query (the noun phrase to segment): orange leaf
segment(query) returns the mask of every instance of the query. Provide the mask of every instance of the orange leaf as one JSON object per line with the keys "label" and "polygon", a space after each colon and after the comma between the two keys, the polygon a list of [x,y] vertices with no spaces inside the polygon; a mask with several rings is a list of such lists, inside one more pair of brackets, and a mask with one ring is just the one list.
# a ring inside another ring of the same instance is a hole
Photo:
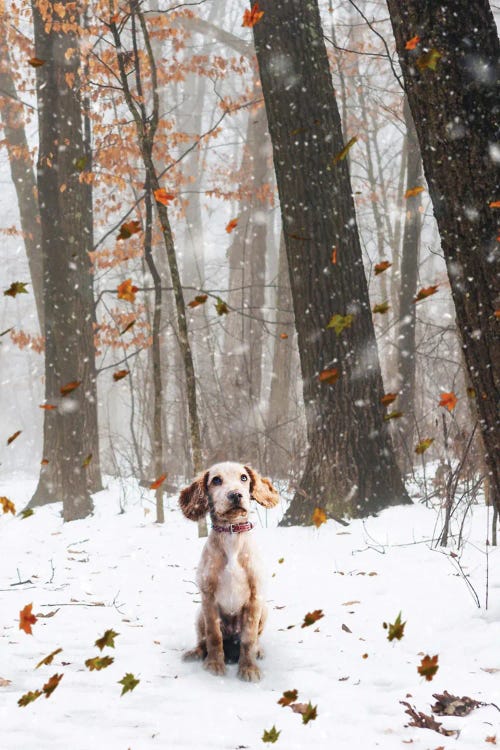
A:
{"label": "orange leaf", "polygon": [[57,409],[57,406],[52,404],[43,404],[38,406],[40,407],[38,408],[49,411],[49,410],[53,410]]}
{"label": "orange leaf", "polygon": [[337,263],[337,248],[338,247],[334,246],[332,252],[331,260],[332,264],[336,265]]}
{"label": "orange leaf", "polygon": [[167,476],[166,472],[159,477],[150,485],[150,489],[154,490],[158,489],[165,480]]}
{"label": "orange leaf", "polygon": [[32,612],[33,603],[27,605],[20,611],[19,615],[20,619],[19,624],[19,629],[23,630],[27,634],[32,634],[31,625],[35,624],[37,620],[36,616]]}
{"label": "orange leaf", "polygon": [[44,65],[46,61],[42,59],[35,57],[31,57],[33,58],[28,59],[28,64],[33,67],[36,68],[40,67]]}
{"label": "orange leaf", "polygon": [[494,311],[494,317],[498,319],[500,319],[500,309],[498,309]]}
{"label": "orange leaf", "polygon": [[67,396],[75,390],[80,386],[82,381],[72,381],[60,387],[60,392],[63,397]]}
{"label": "orange leaf", "polygon": [[257,2],[252,6],[251,10],[245,10],[243,17],[242,27],[247,27],[251,28],[255,26],[262,18],[264,14],[264,11],[261,11]]}
{"label": "orange leaf", "polygon": [[498,200],[490,203],[489,206],[491,208],[500,208],[500,200]]}
{"label": "orange leaf", "polygon": [[292,703],[297,700],[298,696],[298,691],[295,689],[291,690],[285,691],[282,696],[277,703],[283,707],[289,706]]}
{"label": "orange leaf", "polygon": [[154,194],[155,200],[159,203],[167,207],[171,201],[175,199],[175,194],[167,193],[164,188],[160,188],[156,190],[155,189]]}
{"label": "orange leaf", "polygon": [[394,264],[386,260],[379,263],[375,265],[374,269],[375,273],[375,275],[378,275],[382,273]]}
{"label": "orange leaf", "polygon": [[417,669],[419,674],[425,677],[427,681],[431,681],[435,675],[439,668],[438,663],[438,655],[431,657],[429,655],[425,655],[421,661],[421,665]]}
{"label": "orange leaf", "polygon": [[324,510],[320,507],[316,507],[313,512],[311,519],[312,523],[318,528],[327,521],[327,516]]}
{"label": "orange leaf", "polygon": [[45,466],[49,464],[49,460],[45,458],[42,458],[41,463],[42,466]]}
{"label": "orange leaf", "polygon": [[8,498],[3,496],[4,497],[0,497],[0,505],[1,505],[3,509],[3,513],[5,514],[9,512],[15,515],[15,505]]}
{"label": "orange leaf", "polygon": [[405,191],[404,198],[407,199],[411,197],[415,197],[416,196],[424,191],[424,187],[420,186],[416,186]]}
{"label": "orange leaf", "polygon": [[140,222],[137,220],[132,220],[121,225],[119,233],[117,237],[118,240],[127,240],[133,235],[141,231],[142,228]]}
{"label": "orange leaf", "polygon": [[118,299],[122,299],[129,302],[134,303],[136,294],[138,287],[134,286],[131,279],[126,279],[117,287],[117,291]]}
{"label": "orange leaf", "polygon": [[239,221],[239,218],[235,218],[230,221],[227,225],[225,229],[227,233],[231,233],[236,227]]}
{"label": "orange leaf", "polygon": [[320,619],[324,617],[324,612],[320,609],[306,614],[304,617],[304,620],[301,626],[303,628],[310,626],[316,622]]}
{"label": "orange leaf", "polygon": [[113,373],[113,380],[116,382],[126,377],[130,372],[129,370],[123,369],[124,370],[119,370]]}
{"label": "orange leaf", "polygon": [[7,445],[9,445],[20,435],[22,431],[20,430],[18,430],[9,437],[7,441]]}
{"label": "orange leaf", "polygon": [[381,398],[381,402],[384,406],[388,406],[389,405],[395,401],[398,395],[397,393],[387,393]]}
{"label": "orange leaf", "polygon": [[438,284],[419,290],[412,303],[416,303],[436,293],[440,284]]}
{"label": "orange leaf", "polygon": [[192,308],[193,309],[199,306],[204,304],[208,298],[208,295],[204,294],[200,294],[202,295],[198,295],[192,300],[188,303],[188,307]]}
{"label": "orange leaf", "polygon": [[322,371],[319,375],[319,382],[326,384],[334,384],[338,380],[339,376],[339,370],[336,368],[332,368],[330,369],[326,369]]}
{"label": "orange leaf", "polygon": [[440,406],[447,408],[450,413],[456,406],[458,399],[454,392],[443,392],[441,395],[439,405]]}
{"label": "orange leaf", "polygon": [[285,340],[289,338],[289,336],[288,334],[283,332],[282,334],[281,332],[279,336],[281,340]]}
{"label": "orange leaf", "polygon": [[405,47],[405,49],[410,50],[414,50],[419,43],[421,38],[417,35],[416,35],[406,42]]}

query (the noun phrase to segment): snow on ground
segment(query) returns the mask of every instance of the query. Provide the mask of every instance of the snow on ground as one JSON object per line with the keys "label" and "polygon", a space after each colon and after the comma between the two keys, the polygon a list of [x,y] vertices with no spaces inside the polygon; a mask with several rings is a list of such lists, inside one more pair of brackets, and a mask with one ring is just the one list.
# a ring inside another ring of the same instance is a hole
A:
{"label": "snow on ground", "polygon": [[[270,615],[263,638],[266,655],[260,684],[239,682],[233,665],[225,677],[213,677],[196,664],[181,662],[182,651],[194,645],[194,621],[199,599],[193,577],[203,542],[197,538],[196,527],[183,518],[170,497],[164,526],[155,525],[151,494],[133,484],[110,481],[110,488],[95,496],[96,515],[86,520],[63,524],[59,506],[44,507],[25,520],[7,515],[0,517],[0,678],[12,681],[0,689],[0,750],[29,747],[35,750],[111,750],[264,748],[262,733],[274,725],[281,733],[275,747],[291,750],[313,747],[319,750],[391,750],[407,744],[418,750],[489,748],[485,738],[495,736],[500,746],[500,714],[493,706],[479,708],[465,718],[438,718],[446,728],[461,730],[458,739],[408,725],[401,699],[430,714],[433,693],[447,691],[500,705],[500,552],[492,547],[489,554],[489,609],[484,609],[486,578],[486,508],[475,508],[473,521],[466,524],[467,545],[460,560],[483,605],[478,609],[453,557],[431,546],[437,512],[419,505],[389,509],[376,518],[352,522],[347,529],[331,521],[320,528],[276,528],[276,516],[260,514],[255,531],[267,569]],[[105,649],[115,662],[100,672],[90,672],[83,663],[99,653],[93,642],[110,627],[119,633],[115,649]],[[303,726],[301,716],[276,704],[284,690],[298,689],[299,700],[317,705],[318,718]],[[65,674],[56,692],[21,709],[16,703],[23,694],[41,687],[55,672]],[[33,489],[33,482],[19,478],[3,483],[2,490],[21,509]],[[57,613],[34,624],[32,637],[18,629],[19,610],[33,601],[33,613]],[[401,609],[407,624],[403,640],[390,643],[381,622],[393,622]],[[431,683],[418,675],[417,668],[424,654],[439,655],[439,671]],[[129,671],[141,680],[135,690],[121,697],[118,682]],[[300,627],[306,612],[322,608],[325,617],[309,628]],[[40,659],[62,646],[52,665],[34,669]]]}

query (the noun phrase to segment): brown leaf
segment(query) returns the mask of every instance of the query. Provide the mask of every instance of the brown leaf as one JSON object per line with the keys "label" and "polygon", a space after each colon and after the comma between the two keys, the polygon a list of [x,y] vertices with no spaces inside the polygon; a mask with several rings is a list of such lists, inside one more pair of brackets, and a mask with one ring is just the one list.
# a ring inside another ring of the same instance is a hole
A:
{"label": "brown leaf", "polygon": [[194,296],[196,297],[188,303],[188,307],[192,308],[193,309],[199,306],[204,304],[207,300],[209,296],[205,294],[201,294],[201,295]]}
{"label": "brown leaf", "polygon": [[29,292],[26,288],[28,282],[12,282],[9,288],[4,292],[4,296],[10,296],[14,298],[19,294],[23,293],[27,294]]}
{"label": "brown leaf", "polygon": [[466,696],[460,697],[450,694],[445,690],[443,694],[433,694],[433,696],[437,702],[431,707],[431,711],[436,714],[441,715],[466,716],[474,709],[482,705],[481,702]]}
{"label": "brown leaf", "polygon": [[44,410],[49,411],[57,409],[57,406],[52,404],[43,404],[38,407]]}
{"label": "brown leaf", "polygon": [[60,389],[61,396],[65,397],[71,393],[75,390],[80,386],[82,381],[72,381],[62,386]]}
{"label": "brown leaf", "polygon": [[18,704],[20,707],[24,707],[38,698],[42,695],[42,691],[38,690],[32,691],[26,693],[18,700]]}
{"label": "brown leaf", "polygon": [[437,64],[442,55],[437,49],[433,48],[427,52],[417,59],[416,63],[418,68],[422,71],[428,69],[435,71],[437,67]]}
{"label": "brown leaf", "polygon": [[164,188],[160,188],[156,190],[155,189],[154,194],[155,200],[159,203],[167,207],[171,201],[175,199],[175,195],[167,192]]}
{"label": "brown leaf", "polygon": [[276,702],[280,705],[284,707],[288,706],[292,703],[297,700],[298,695],[298,691],[295,689],[292,690],[284,691],[283,696]]}
{"label": "brown leaf", "polygon": [[418,673],[422,676],[424,676],[427,681],[431,681],[437,672],[439,668],[438,663],[438,654],[431,657],[429,655],[425,655],[421,661],[420,665],[417,669]]}
{"label": "brown leaf", "polygon": [[16,438],[20,435],[22,431],[20,430],[18,430],[10,436],[7,440],[7,445],[9,445],[16,440]]}
{"label": "brown leaf", "polygon": [[44,65],[46,61],[40,58],[36,57],[32,57],[28,59],[28,63],[31,67],[36,68],[40,67]]}
{"label": "brown leaf", "polygon": [[57,673],[52,676],[42,688],[43,693],[44,693],[47,700],[57,687],[63,677],[63,674],[57,674]]}
{"label": "brown leaf", "polygon": [[320,609],[306,614],[304,617],[304,620],[301,626],[303,628],[307,627],[313,624],[320,619],[324,617],[324,612]]}
{"label": "brown leaf", "polygon": [[338,379],[340,374],[337,368],[324,369],[319,375],[318,378],[321,383],[331,385],[335,383]]}
{"label": "brown leaf", "polygon": [[117,239],[121,241],[128,239],[135,234],[141,231],[142,227],[140,222],[136,220],[132,220],[134,221],[127,222],[121,225],[119,233]]}
{"label": "brown leaf", "polygon": [[0,506],[2,506],[3,512],[5,514],[9,512],[14,516],[16,512],[14,503],[4,496],[3,496],[1,497],[0,498]]}
{"label": "brown leaf", "polygon": [[45,665],[50,665],[52,662],[54,657],[58,654],[63,650],[62,648],[58,648],[50,654],[42,659],[36,666],[35,669],[37,669],[42,666]]}
{"label": "brown leaf", "polygon": [[353,633],[352,632],[347,625],[343,624],[342,624],[341,628],[344,632],[351,633]]}
{"label": "brown leaf", "polygon": [[124,378],[130,374],[130,371],[126,369],[122,369],[122,370],[115,371],[113,374],[113,380],[116,382]]}
{"label": "brown leaf", "polygon": [[255,26],[262,18],[264,14],[264,11],[261,11],[258,2],[255,2],[250,10],[246,9],[244,12],[243,18],[242,27],[247,27],[251,28]]}
{"label": "brown leaf", "polygon": [[302,715],[303,724],[307,724],[308,722],[317,718],[317,706],[312,706],[311,701],[307,704],[303,703],[295,703],[290,706],[294,712]]}
{"label": "brown leaf", "polygon": [[397,393],[387,393],[381,398],[381,402],[384,406],[388,406],[389,405],[395,401],[398,395]]}
{"label": "brown leaf", "polygon": [[217,297],[217,301],[215,305],[216,313],[220,316],[227,314],[230,312],[229,308],[226,302],[224,302],[221,298]]}
{"label": "brown leaf", "polygon": [[110,666],[114,661],[114,657],[105,656],[103,657],[96,657],[89,659],[85,660],[85,666],[91,671],[99,671]]}
{"label": "brown leaf", "polygon": [[239,219],[240,218],[236,218],[229,221],[229,222],[226,226],[225,230],[227,233],[231,233],[236,227],[238,225]]}
{"label": "brown leaf", "polygon": [[436,285],[432,285],[426,288],[419,290],[417,294],[413,300],[413,304],[423,300],[432,295],[436,293],[438,290],[439,285],[437,283]]}
{"label": "brown leaf", "polygon": [[379,275],[385,271],[393,265],[392,263],[386,260],[375,265],[374,269],[375,273],[375,275]]}
{"label": "brown leaf", "polygon": [[386,314],[390,308],[391,307],[387,301],[383,302],[375,305],[372,310],[373,313]]}
{"label": "brown leaf", "polygon": [[454,730],[447,730],[442,727],[442,724],[436,721],[433,716],[426,715],[425,713],[418,711],[408,703],[400,700],[400,704],[406,707],[405,713],[411,717],[412,721],[409,722],[409,726],[414,726],[414,727],[430,729],[445,736],[452,736],[458,733]]}
{"label": "brown leaf", "polygon": [[132,284],[132,279],[125,279],[117,288],[117,293],[118,299],[122,299],[129,302],[134,303],[135,301],[136,292],[138,291],[138,287]]}

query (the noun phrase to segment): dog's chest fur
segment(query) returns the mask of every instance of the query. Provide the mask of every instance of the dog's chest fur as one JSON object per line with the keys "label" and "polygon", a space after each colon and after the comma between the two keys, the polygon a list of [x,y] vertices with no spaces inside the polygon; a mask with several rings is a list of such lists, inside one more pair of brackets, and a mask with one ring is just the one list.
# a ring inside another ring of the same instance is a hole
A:
{"label": "dog's chest fur", "polygon": [[250,591],[247,568],[251,553],[248,540],[240,535],[224,534],[220,544],[226,558],[225,564],[220,574],[217,589],[215,594],[216,600],[221,610],[228,615],[233,615],[238,613],[249,599]]}

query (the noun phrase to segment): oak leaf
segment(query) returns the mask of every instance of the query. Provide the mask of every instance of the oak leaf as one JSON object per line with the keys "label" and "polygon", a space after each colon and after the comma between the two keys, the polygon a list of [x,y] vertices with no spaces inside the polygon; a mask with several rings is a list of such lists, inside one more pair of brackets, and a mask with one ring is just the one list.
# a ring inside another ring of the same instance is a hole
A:
{"label": "oak leaf", "polygon": [[312,612],[308,613],[304,616],[304,620],[301,626],[303,628],[310,626],[316,622],[320,619],[324,617],[323,609],[317,609]]}
{"label": "oak leaf", "polygon": [[32,634],[32,630],[31,626],[37,622],[37,618],[32,612],[33,603],[28,604],[19,612],[19,629],[23,630],[27,634]]}
{"label": "oak leaf", "polygon": [[2,506],[3,512],[5,514],[9,512],[15,515],[15,507],[14,503],[4,496],[3,496],[1,497],[0,498],[0,506]]}
{"label": "oak leaf", "polygon": [[95,645],[102,651],[106,647],[110,647],[114,648],[115,646],[114,639],[120,634],[111,629],[105,631],[103,636],[95,641]]}
{"label": "oak leaf", "polygon": [[4,296],[10,296],[14,298],[18,294],[28,294],[28,290],[26,288],[28,282],[12,282],[9,288],[4,291]]}
{"label": "oak leaf", "polygon": [[447,408],[450,413],[455,409],[458,399],[454,392],[443,392],[440,397],[439,406]]}
{"label": "oak leaf", "polygon": [[433,658],[427,655],[422,658],[420,666],[417,669],[418,673],[422,676],[428,681],[431,681],[437,672],[439,668],[438,663],[438,655],[434,655]]}
{"label": "oak leaf", "polygon": [[324,510],[319,507],[315,507],[313,512],[311,518],[312,523],[318,528],[327,521],[327,516]]}
{"label": "oak leaf", "polygon": [[246,27],[253,28],[262,18],[265,12],[260,10],[259,3],[255,2],[250,10],[246,9],[244,12],[243,18],[242,27]]}
{"label": "oak leaf", "polygon": [[140,680],[134,677],[133,673],[126,673],[122,679],[117,683],[122,685],[121,697],[127,692],[134,690],[137,685],[139,684]]}

